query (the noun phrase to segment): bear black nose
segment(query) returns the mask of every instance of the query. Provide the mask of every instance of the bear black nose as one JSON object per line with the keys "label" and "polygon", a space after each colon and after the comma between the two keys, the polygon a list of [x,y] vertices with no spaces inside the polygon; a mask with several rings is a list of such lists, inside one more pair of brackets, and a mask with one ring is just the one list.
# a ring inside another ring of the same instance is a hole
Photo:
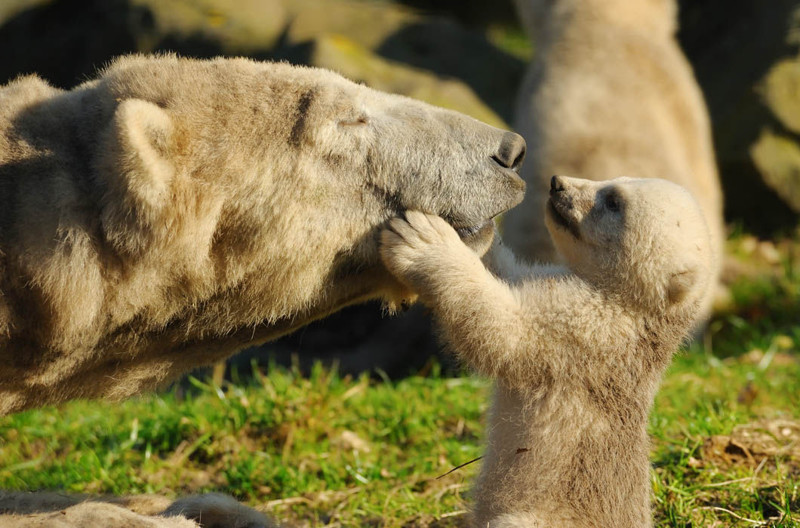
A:
{"label": "bear black nose", "polygon": [[497,163],[503,167],[518,172],[523,162],[526,151],[526,143],[522,136],[512,132],[506,132],[503,137],[499,148],[496,154],[491,158]]}
{"label": "bear black nose", "polygon": [[556,175],[551,177],[550,194],[551,196],[557,193],[564,191],[565,187],[564,188],[564,183],[562,178]]}

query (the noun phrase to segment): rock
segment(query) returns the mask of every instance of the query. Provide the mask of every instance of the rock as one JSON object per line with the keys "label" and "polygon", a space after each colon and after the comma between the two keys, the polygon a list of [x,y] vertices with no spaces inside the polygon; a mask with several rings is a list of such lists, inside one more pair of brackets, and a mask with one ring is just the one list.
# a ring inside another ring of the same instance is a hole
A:
{"label": "rock", "polygon": [[23,11],[44,3],[47,0],[4,0],[0,5],[0,22],[10,19]]}
{"label": "rock", "polygon": [[94,75],[95,71],[117,55],[135,52],[174,51],[187,56],[208,57],[219,55],[247,55],[266,58],[279,39],[288,19],[287,12],[280,0],[239,0],[235,3],[224,0],[175,0],[168,2],[157,0],[57,0],[50,2],[31,0],[13,0],[10,5],[0,3],[0,49],[14,51],[5,54],[0,64],[0,83],[4,83],[22,73],[38,73],[57,86],[68,88]]}
{"label": "rock", "polygon": [[430,72],[381,58],[352,40],[340,35],[318,37],[314,42],[314,48],[310,58],[310,64],[336,71],[351,79],[362,82],[374,88],[419,99],[435,105],[459,111],[492,125],[503,128],[508,127],[500,117],[481,101],[467,85],[454,79],[442,79]]}
{"label": "rock", "polygon": [[384,2],[372,2],[341,0],[334,2],[330,0],[287,0],[287,5],[292,21],[286,33],[286,41],[290,44],[299,44],[311,41],[319,36],[332,34],[345,35],[361,46],[374,51],[385,39],[406,25],[417,21],[420,17],[408,8]]}
{"label": "rock", "polygon": [[[444,79],[453,78],[464,83],[487,105],[506,122],[510,122],[516,90],[524,72],[524,62],[491,44],[481,31],[470,30],[451,19],[440,16],[431,17],[395,4],[362,2],[319,0],[297,0],[286,4],[292,21],[286,32],[285,43],[294,46],[302,46],[323,37],[342,36],[358,46],[394,63],[401,63]],[[308,61],[307,57],[289,55],[290,58]]]}
{"label": "rock", "polygon": [[765,103],[781,124],[793,133],[800,133],[800,60],[794,59],[785,59],[779,61],[771,68],[762,84],[763,99]]}
{"label": "rock", "polygon": [[426,13],[451,16],[469,27],[486,27],[511,25],[516,23],[516,12],[512,0],[493,0],[489,2],[485,0],[438,0],[434,2],[427,0],[399,0],[404,4],[422,10]]}
{"label": "rock", "polygon": [[796,213],[800,213],[800,137],[796,134],[800,134],[800,59],[784,59],[778,61],[767,73],[759,88],[763,103],[782,128],[784,133],[776,133],[769,127],[762,128],[761,134],[750,150],[752,160],[767,185]]}
{"label": "rock", "polygon": [[386,39],[376,51],[384,58],[434,72],[441,77],[456,78],[467,84],[477,96],[506,122],[512,122],[515,97],[525,69],[525,62],[491,44],[483,33],[469,30],[449,18],[429,17],[407,25]]}
{"label": "rock", "polygon": [[122,0],[90,0],[80,3],[63,0],[58,0],[51,2],[27,2],[24,8],[5,13],[8,17],[0,23],[0,49],[13,51],[4,53],[0,66],[0,83],[4,83],[22,73],[38,73],[55,85],[66,88],[71,87],[93,74],[95,70],[116,55],[136,50],[136,34],[152,26],[152,19],[147,12]]}
{"label": "rock", "polygon": [[681,0],[679,37],[704,92],[710,110],[718,162],[725,194],[727,218],[742,222],[747,229],[762,234],[771,234],[774,230],[797,225],[797,214],[792,208],[797,199],[791,197],[794,165],[798,160],[787,142],[797,143],[798,117],[796,108],[800,107],[800,93],[795,88],[798,78],[796,60],[800,43],[800,0],[772,0],[768,3],[745,0]]}
{"label": "rock", "polygon": [[796,213],[800,213],[800,145],[796,139],[788,136],[776,134],[769,129],[765,129],[750,150],[751,156],[756,167],[764,180]]}
{"label": "rock", "polygon": [[186,42],[192,39],[217,43],[220,55],[252,55],[262,53],[273,48],[278,41],[288,21],[288,12],[280,0],[238,0],[234,3],[227,0],[172,0],[168,3],[161,0],[131,0],[131,4],[147,9],[151,12],[155,22],[155,40],[145,35],[139,42],[139,50],[144,51],[152,51],[165,47],[164,37]]}

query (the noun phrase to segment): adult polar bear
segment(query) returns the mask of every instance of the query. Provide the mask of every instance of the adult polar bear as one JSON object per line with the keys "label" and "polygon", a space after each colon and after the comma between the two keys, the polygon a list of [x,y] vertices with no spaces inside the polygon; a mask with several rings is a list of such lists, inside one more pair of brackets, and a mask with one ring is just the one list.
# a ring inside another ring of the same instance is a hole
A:
{"label": "adult polar bear", "polygon": [[0,363],[0,415],[78,397],[125,397],[163,383],[196,366],[221,360],[247,345],[267,341],[350,304],[371,298],[400,299],[408,295],[379,262],[377,236],[386,220],[409,208],[445,216],[470,246],[484,252],[492,238],[493,218],[521,201],[525,185],[516,173],[526,149],[523,139],[453,112],[357,85],[325,70],[236,59],[201,61],[169,57],[132,56],[115,61],[100,77],[65,93],[34,77],[23,77],[0,89]]}

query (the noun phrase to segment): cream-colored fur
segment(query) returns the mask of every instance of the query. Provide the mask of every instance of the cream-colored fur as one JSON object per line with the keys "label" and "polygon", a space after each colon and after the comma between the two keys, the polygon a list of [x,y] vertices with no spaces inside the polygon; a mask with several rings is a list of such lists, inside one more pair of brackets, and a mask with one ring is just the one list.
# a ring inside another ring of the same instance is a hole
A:
{"label": "cream-colored fur", "polygon": [[[675,0],[515,0],[521,20],[535,42],[536,53],[518,93],[515,128],[528,140],[530,155],[522,174],[529,187],[528,200],[505,216],[502,236],[517,255],[533,262],[557,262],[558,257],[543,220],[550,177],[554,174],[579,174],[595,180],[606,180],[623,176],[640,175],[674,181],[692,192],[702,207],[713,238],[716,271],[720,268],[724,234],[722,195],[714,157],[708,114],[700,89],[675,37],[677,6]],[[709,312],[714,290],[710,289],[703,312]]]}
{"label": "cream-colored fur", "polygon": [[495,276],[442,219],[416,212],[408,212],[405,220],[393,220],[383,235],[382,257],[390,269],[432,308],[445,341],[469,367],[496,380],[494,402],[488,426],[488,446],[476,488],[473,527],[575,528],[590,527],[640,528],[651,525],[647,417],[662,374],[671,358],[696,321],[713,274],[712,241],[702,211],[690,193],[678,185],[659,179],[618,179],[602,182],[555,177],[547,214],[547,225],[566,267],[518,265],[504,247],[497,245],[486,259]]}
{"label": "cream-colored fur", "polygon": [[491,218],[521,201],[524,185],[515,172],[524,154],[524,140],[459,114],[360,86],[326,70],[238,59],[190,60],[167,56],[131,56],[117,60],[97,78],[67,92],[53,88],[35,76],[21,77],[0,90],[0,414],[79,397],[121,398],[161,384],[194,367],[222,359],[246,346],[270,340],[352,303],[379,297],[392,301],[407,295],[379,262],[377,237],[384,222],[409,207],[445,216],[473,247],[487,249],[492,237]]}
{"label": "cream-colored fur", "polygon": [[5,528],[77,528],[92,527],[115,528],[201,528],[197,523],[182,517],[161,517],[140,515],[124,508],[107,503],[85,502],[53,512],[21,515],[0,515],[0,523]]}
{"label": "cream-colored fur", "polygon": [[245,507],[230,497],[214,493],[186,497],[172,503],[161,497],[148,495],[127,497],[90,498],[85,496],[48,493],[0,492],[0,526],[7,528],[32,528],[36,527],[81,528],[101,527],[106,528],[271,528],[275,525],[265,516],[250,508]]}

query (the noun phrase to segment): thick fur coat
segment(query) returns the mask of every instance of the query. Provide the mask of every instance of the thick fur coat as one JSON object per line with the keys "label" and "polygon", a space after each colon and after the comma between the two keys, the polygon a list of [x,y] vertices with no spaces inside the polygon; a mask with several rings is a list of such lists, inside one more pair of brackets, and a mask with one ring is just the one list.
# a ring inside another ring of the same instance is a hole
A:
{"label": "thick fur coat", "polygon": [[410,211],[405,220],[394,220],[384,233],[382,255],[388,267],[432,308],[446,343],[472,370],[496,380],[494,402],[488,424],[488,445],[475,491],[474,528],[496,528],[640,528],[651,525],[647,419],[660,379],[672,356],[696,322],[713,276],[713,244],[702,210],[688,191],[666,180],[625,178],[603,182],[554,177],[547,209],[547,225],[566,267],[521,265],[500,245],[487,255],[488,268],[442,219]]}
{"label": "thick fur coat", "polygon": [[[515,0],[521,20],[536,44],[536,52],[518,94],[515,127],[529,141],[530,157],[521,174],[529,186],[528,200],[504,217],[503,238],[517,255],[532,262],[557,262],[559,258],[545,226],[544,215],[551,175],[557,174],[577,175],[598,181],[633,175],[671,180],[690,190],[701,206],[713,238],[716,271],[721,265],[724,234],[722,193],[715,162],[708,113],[701,92],[689,64],[680,49],[675,36],[677,4],[675,0]],[[715,289],[710,290],[703,310],[709,312]]]}
{"label": "thick fur coat", "polygon": [[131,56],[117,60],[97,78],[69,91],[57,90],[35,76],[21,77],[0,90],[0,414],[79,397],[124,397],[161,384],[192,368],[222,359],[246,346],[267,341],[350,304],[371,298],[400,299],[407,295],[380,263],[377,237],[385,221],[406,209],[418,209],[447,218],[473,248],[487,250],[493,231],[490,219],[521,201],[525,186],[516,173],[526,150],[522,138],[453,112],[357,85],[329,71],[238,59],[190,60],[173,57]]}
{"label": "thick fur coat", "polygon": [[274,528],[274,523],[267,517],[252,509],[242,505],[228,496],[212,493],[187,497],[173,502],[159,496],[143,495],[128,497],[93,497],[42,492],[35,493],[15,492],[0,492],[0,525],[4,528],[207,528]]}

